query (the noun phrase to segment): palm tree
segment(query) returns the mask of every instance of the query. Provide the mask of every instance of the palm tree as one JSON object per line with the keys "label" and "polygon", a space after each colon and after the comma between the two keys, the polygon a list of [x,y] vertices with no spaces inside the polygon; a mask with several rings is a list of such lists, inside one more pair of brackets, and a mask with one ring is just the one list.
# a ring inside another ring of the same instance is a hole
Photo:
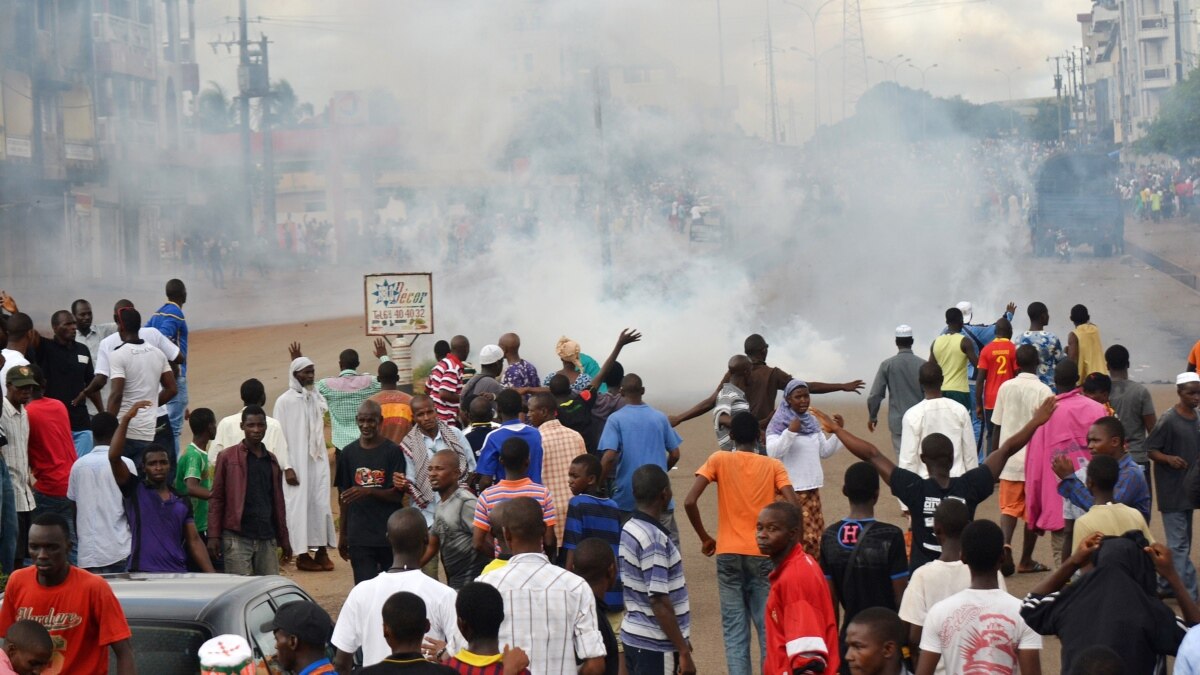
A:
{"label": "palm tree", "polygon": [[196,128],[203,132],[210,133],[218,133],[228,131],[233,128],[235,120],[235,113],[233,104],[220,84],[210,81],[207,88],[200,92],[196,99],[194,121]]}

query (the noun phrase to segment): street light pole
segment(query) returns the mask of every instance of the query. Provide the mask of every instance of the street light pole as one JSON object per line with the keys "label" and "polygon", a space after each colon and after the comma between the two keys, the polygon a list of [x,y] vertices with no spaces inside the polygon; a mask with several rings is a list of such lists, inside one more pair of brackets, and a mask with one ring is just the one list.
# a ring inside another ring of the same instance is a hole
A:
{"label": "street light pole", "polygon": [[[817,39],[816,23],[822,10],[838,0],[827,0],[818,6],[815,11],[810,12],[806,7],[790,0],[784,0],[785,3],[801,11],[809,19],[813,55],[817,53]],[[813,65],[813,134],[815,135],[819,126],[820,114],[819,75],[819,63],[814,56]]]}
{"label": "street light pole", "polygon": [[726,97],[725,93],[726,89],[725,61],[723,43],[723,31],[721,5],[721,0],[716,0],[716,13],[718,37],[719,79],[720,90],[719,91],[719,99],[721,106],[723,115],[727,114],[726,105]]}
{"label": "street light pole", "polygon": [[994,71],[1003,75],[1006,79],[1010,117],[1010,132],[1015,135],[1015,120],[1014,115],[1011,82],[1012,75],[1021,70],[1020,65],[1009,71],[994,67]]}

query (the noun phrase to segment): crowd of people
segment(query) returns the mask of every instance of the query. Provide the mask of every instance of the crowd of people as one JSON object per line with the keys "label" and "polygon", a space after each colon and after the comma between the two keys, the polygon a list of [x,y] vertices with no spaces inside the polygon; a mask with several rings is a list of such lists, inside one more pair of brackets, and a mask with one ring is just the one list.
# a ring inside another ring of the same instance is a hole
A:
{"label": "crowd of people", "polygon": [[[1200,497],[1200,424],[1200,342],[1177,380],[1178,403],[1159,416],[1145,387],[1129,379],[1129,349],[1104,343],[1085,306],[1072,307],[1065,343],[1049,330],[1050,310],[1040,301],[1027,305],[1028,330],[1017,334],[1014,302],[992,323],[979,323],[969,301],[945,310],[945,326],[918,356],[913,327],[896,327],[896,354],[882,363],[867,396],[870,432],[886,400],[892,448],[882,451],[812,405],[813,395],[864,390],[865,381],[807,382],[767,363],[769,344],[751,334],[710,397],[672,416],[645,403],[646,383],[618,359],[642,334],[624,329],[601,361],[568,336],[557,341],[557,369],[547,374],[522,357],[520,336],[508,332],[474,353],[466,335],[438,343],[423,393],[406,394],[383,341],[375,342],[376,372],[364,374],[355,349],[340,352],[337,375],[321,378],[298,342],[290,345],[286,388],[268,412],[265,386],[252,377],[240,385],[241,410],[223,417],[188,402],[187,287],[176,278],[166,284],[166,303],[146,317],[127,299],[116,302],[111,323],[98,323],[86,299],[49,314],[48,332],[2,297],[0,379],[7,385],[0,425],[0,566],[8,580],[0,617],[0,672],[103,673],[111,653],[121,675],[135,672],[130,629],[102,574],[126,572],[273,575],[294,558],[297,570],[322,573],[348,561],[355,584],[334,620],[312,601],[287,603],[263,630],[275,633],[277,666],[295,673],[690,673],[707,670],[693,658],[691,605],[669,472],[680,459],[679,423],[705,414],[711,418],[713,451],[697,470],[682,505],[704,556],[714,557],[727,672],[808,673],[1040,673],[1042,635],[1060,638],[1062,673],[1155,673],[1176,655],[1176,673],[1200,672],[1196,571],[1191,562],[1192,511]],[[823,460],[844,450],[859,459],[844,472],[847,517],[825,524]],[[874,513],[884,484],[903,507],[905,523],[882,523]],[[1043,575],[1023,601],[1007,593],[1005,579],[1018,572]],[[1155,542],[1149,527],[1155,495],[1167,542]],[[998,524],[975,514],[995,492],[1001,514]],[[715,488],[715,536],[699,506]],[[1035,560],[1037,543],[1049,532],[1051,565]],[[1018,555],[1011,543],[1021,521],[1024,539]]]}

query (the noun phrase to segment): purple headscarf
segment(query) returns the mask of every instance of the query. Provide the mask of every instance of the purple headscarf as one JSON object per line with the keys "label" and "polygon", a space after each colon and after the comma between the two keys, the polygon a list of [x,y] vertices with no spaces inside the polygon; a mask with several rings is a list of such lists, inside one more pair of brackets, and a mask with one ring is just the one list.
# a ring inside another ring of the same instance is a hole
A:
{"label": "purple headscarf", "polygon": [[801,420],[801,427],[798,433],[802,435],[810,435],[820,431],[820,426],[816,418],[809,411],[801,415],[793,410],[788,401],[789,396],[798,388],[808,388],[808,384],[804,380],[792,379],[784,390],[783,400],[773,415],[767,427],[766,432],[767,436],[780,434],[790,426],[791,422],[797,418]]}

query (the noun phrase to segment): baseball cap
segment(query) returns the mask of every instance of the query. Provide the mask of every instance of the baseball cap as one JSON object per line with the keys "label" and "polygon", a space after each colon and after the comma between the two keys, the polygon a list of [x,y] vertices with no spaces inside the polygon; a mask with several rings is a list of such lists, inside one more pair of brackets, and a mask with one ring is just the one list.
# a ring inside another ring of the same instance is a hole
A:
{"label": "baseball cap", "polygon": [[[1195,372],[1187,372],[1179,374],[1176,378],[1176,385],[1182,385],[1194,382],[1200,382],[1200,375]],[[11,381],[11,371],[10,373],[10,383]]]}
{"label": "baseball cap", "polygon": [[954,306],[961,311],[963,315],[964,323],[970,323],[973,315],[973,307],[971,302],[967,301],[960,301]]}
{"label": "baseball cap", "polygon": [[268,634],[278,629],[293,635],[306,644],[323,647],[328,643],[333,631],[333,624],[329,615],[316,603],[309,601],[295,601],[280,606],[274,618],[261,626],[260,632]]}
{"label": "baseball cap", "polygon": [[903,324],[895,327],[895,338],[913,338],[913,329],[908,324]]}
{"label": "baseball cap", "polygon": [[10,369],[7,374],[6,379],[7,384],[18,387],[37,386],[37,381],[31,368],[27,366],[17,366]]}
{"label": "baseball cap", "polygon": [[490,344],[483,347],[480,352],[479,360],[481,365],[489,365],[500,361],[504,356],[503,351],[499,346]]}

